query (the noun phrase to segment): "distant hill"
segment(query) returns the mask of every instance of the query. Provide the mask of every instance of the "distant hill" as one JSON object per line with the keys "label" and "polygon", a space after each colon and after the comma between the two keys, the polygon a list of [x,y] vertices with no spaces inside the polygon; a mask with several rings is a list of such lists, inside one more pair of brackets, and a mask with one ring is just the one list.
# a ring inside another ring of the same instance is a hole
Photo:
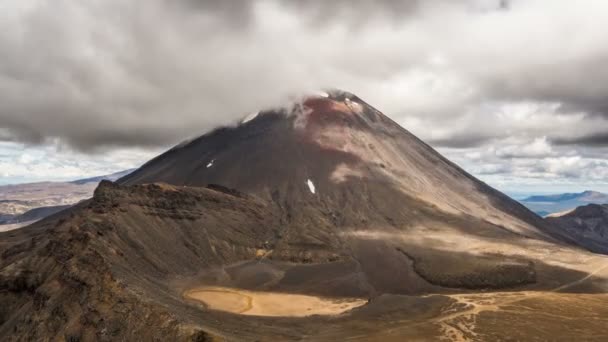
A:
{"label": "distant hill", "polygon": [[601,205],[595,204],[589,204],[561,214],[556,214],[546,218],[546,221],[550,223],[552,227],[563,235],[567,236],[573,241],[585,248],[598,253],[608,254],[608,204]]}
{"label": "distant hill", "polygon": [[115,181],[133,171],[132,169],[111,174],[67,182],[43,182],[7,185],[0,186],[0,227],[4,229],[6,225],[10,224],[12,228],[16,228],[22,225],[33,222],[64,209],[85,199],[92,197],[94,191],[100,181],[105,180]]}
{"label": "distant hill", "polygon": [[7,216],[3,218],[0,218],[0,231],[4,231],[17,228],[22,227],[54,214],[71,207],[73,205],[60,205],[56,206],[51,206],[35,208],[28,211],[22,214],[14,216]]}
{"label": "distant hill", "polygon": [[589,204],[603,204],[608,203],[608,194],[595,191],[586,191],[579,193],[570,193],[547,195],[543,195],[531,196],[519,201],[540,216],[547,216],[551,214],[567,211],[575,208]]}

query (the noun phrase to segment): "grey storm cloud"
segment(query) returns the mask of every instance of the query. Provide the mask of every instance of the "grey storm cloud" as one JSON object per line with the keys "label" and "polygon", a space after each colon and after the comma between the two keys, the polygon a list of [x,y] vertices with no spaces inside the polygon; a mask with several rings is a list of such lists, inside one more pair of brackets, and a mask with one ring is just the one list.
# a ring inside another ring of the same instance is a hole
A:
{"label": "grey storm cloud", "polygon": [[434,146],[438,147],[459,148],[468,148],[477,147],[491,140],[492,138],[491,136],[479,135],[470,134],[454,134],[447,138],[428,139],[428,142]]}
{"label": "grey storm cloud", "polygon": [[[415,13],[421,6],[422,1],[418,0],[338,0],[331,1],[321,0],[282,0],[276,4],[286,10],[298,15],[308,23],[318,25],[331,24],[337,21],[351,21],[351,23],[364,23],[371,18],[378,16],[383,20],[392,19],[398,22],[409,15]],[[212,15],[220,17],[236,27],[245,28],[252,22],[255,15],[255,1],[231,0],[188,0],[175,2],[175,5],[183,9],[206,12]]]}
{"label": "grey storm cloud", "polygon": [[[343,88],[357,94],[421,136],[444,147],[475,147],[507,134],[481,111],[487,102],[557,102],[574,115],[603,119],[608,113],[604,95],[608,93],[608,42],[603,35],[608,29],[608,3],[602,0],[563,1],[537,0],[335,1],[286,1],[106,0],[65,1],[5,0],[0,5],[0,140],[40,144],[54,138],[80,150],[132,146],[157,147],[172,144],[220,125],[233,123],[249,112],[283,103],[292,95],[329,87]],[[513,129],[536,136],[554,134],[555,128],[546,128],[539,122],[524,124],[513,119]],[[458,122],[472,123],[458,128]]]}
{"label": "grey storm cloud", "polygon": [[577,137],[567,138],[556,138],[551,141],[557,145],[578,145],[604,147],[608,147],[608,132],[603,133],[591,134]]}

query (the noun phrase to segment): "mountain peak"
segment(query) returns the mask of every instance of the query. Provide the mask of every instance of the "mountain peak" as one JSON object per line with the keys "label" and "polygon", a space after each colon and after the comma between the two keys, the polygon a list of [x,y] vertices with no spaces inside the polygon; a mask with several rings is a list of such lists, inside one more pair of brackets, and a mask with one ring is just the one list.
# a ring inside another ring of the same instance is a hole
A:
{"label": "mountain peak", "polygon": [[[337,213],[352,212],[348,221],[358,216],[384,224],[388,222],[407,222],[409,215],[402,203],[412,203],[413,207],[433,207],[447,213],[457,215],[474,213],[490,223],[506,227],[519,234],[534,236],[545,236],[535,227],[544,225],[540,219],[515,202],[479,181],[440,155],[405,129],[352,93],[339,90],[330,90],[321,94],[307,96],[290,108],[266,111],[235,127],[216,130],[191,141],[156,158],[119,182],[126,185],[159,182],[177,185],[202,186],[217,184],[253,194],[273,201],[279,205],[294,208],[304,203],[316,202]],[[494,210],[507,211],[506,217],[493,215]],[[310,182],[316,191],[310,192]]]}
{"label": "mountain peak", "polygon": [[249,124],[250,122],[267,115],[280,113],[288,116],[295,117],[294,124],[297,129],[306,129],[307,123],[316,124],[336,124],[349,122],[358,115],[362,115],[366,111],[366,107],[372,108],[354,94],[349,92],[337,89],[329,89],[312,92],[296,97],[288,105],[274,109],[264,110],[253,112],[247,115],[240,121],[240,125]]}

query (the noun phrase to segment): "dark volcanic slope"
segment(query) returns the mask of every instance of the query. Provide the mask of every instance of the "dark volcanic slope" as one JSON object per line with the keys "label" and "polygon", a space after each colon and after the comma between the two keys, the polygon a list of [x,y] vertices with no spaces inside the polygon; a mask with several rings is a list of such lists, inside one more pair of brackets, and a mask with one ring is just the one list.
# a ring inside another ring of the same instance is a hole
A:
{"label": "dark volcanic slope", "polygon": [[[121,185],[163,182],[176,185],[203,186],[207,184],[219,184],[270,199],[289,210],[297,211],[296,203],[312,201],[338,213],[349,213],[343,218],[347,220],[360,216],[367,220],[378,215],[374,208],[367,207],[371,201],[395,215],[406,208],[400,203],[402,195],[424,201],[445,212],[471,215],[523,235],[534,237],[543,236],[544,222],[521,205],[477,180],[449,161],[404,129],[354,95],[336,91],[328,97],[312,97],[291,109],[261,113],[254,119],[233,128],[221,128],[184,145],[175,148],[156,158],[120,181]],[[315,193],[309,190],[308,180],[315,187]]]}
{"label": "dark volcanic slope", "polygon": [[545,219],[553,228],[561,234],[568,237],[576,243],[585,248],[598,253],[608,254],[608,205],[589,204],[589,205],[579,207],[569,212],[559,215],[548,217]]}

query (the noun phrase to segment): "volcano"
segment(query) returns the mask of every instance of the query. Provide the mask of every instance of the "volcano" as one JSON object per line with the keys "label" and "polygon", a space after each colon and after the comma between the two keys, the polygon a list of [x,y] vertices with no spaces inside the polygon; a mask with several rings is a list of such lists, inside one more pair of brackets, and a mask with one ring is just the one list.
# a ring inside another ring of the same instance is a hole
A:
{"label": "volcano", "polygon": [[[433,206],[445,213],[473,216],[513,232],[533,237],[546,237],[541,220],[520,205],[471,176],[410,133],[354,95],[344,92],[334,92],[327,96],[310,97],[288,109],[260,113],[234,128],[221,128],[161,155],[118,183],[126,185],[160,182],[181,186],[203,186],[217,184],[259,196],[283,207],[292,215],[297,215],[306,204],[332,211],[341,226],[359,227],[361,218],[368,223],[383,224],[412,222],[409,209],[424,206]],[[293,207],[297,202],[300,208]]]}
{"label": "volcano", "polygon": [[[476,179],[358,97],[347,92],[333,91],[305,98],[287,107],[253,113],[235,126],[220,128],[173,148],[117,182],[102,181],[91,200],[25,228],[0,235],[0,335],[7,339],[130,340],[261,340],[424,339],[524,339],[532,334],[538,339],[584,339],[605,338],[608,259],[571,245],[569,238],[518,203]],[[546,316],[547,307],[561,308]]]}

